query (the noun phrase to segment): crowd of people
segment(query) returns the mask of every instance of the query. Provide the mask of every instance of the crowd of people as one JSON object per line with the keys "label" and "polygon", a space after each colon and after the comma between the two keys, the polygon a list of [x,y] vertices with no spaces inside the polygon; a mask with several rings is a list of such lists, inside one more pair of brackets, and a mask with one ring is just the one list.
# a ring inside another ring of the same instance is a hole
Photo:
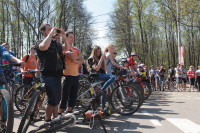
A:
{"label": "crowd of people", "polygon": [[[199,70],[195,71],[192,65],[188,71],[183,67],[179,63],[174,70],[174,66],[170,65],[170,70],[169,68],[167,77],[167,71],[164,66],[159,67],[158,66],[156,70],[152,64],[149,71],[147,66],[137,61],[137,53],[133,52],[129,58],[122,58],[120,63],[116,60],[117,52],[114,45],[108,45],[104,51],[104,54],[99,46],[94,46],[91,53],[90,57],[84,61],[84,59],[79,50],[73,46],[74,40],[74,34],[71,30],[66,32],[61,28],[53,28],[48,24],[44,24],[39,27],[39,32],[43,35],[43,39],[38,41],[35,45],[31,46],[29,50],[30,54],[23,56],[21,60],[16,58],[12,53],[9,53],[9,49],[5,49],[9,44],[7,43],[0,46],[0,51],[1,55],[0,57],[5,64],[5,59],[10,61],[6,63],[10,63],[13,62],[22,64],[21,71],[23,75],[23,84],[30,84],[33,77],[33,74],[28,74],[25,72],[29,69],[33,69],[40,73],[40,78],[41,82],[45,83],[47,95],[48,96],[45,115],[45,122],[49,122],[52,118],[56,118],[58,115],[62,115],[63,111],[66,111],[66,113],[71,113],[75,105],[78,90],[79,82],[79,77],[80,73],[92,73],[97,75],[97,80],[105,81],[101,88],[103,91],[115,81],[116,77],[113,73],[113,68],[119,68],[122,74],[130,74],[131,80],[135,80],[135,76],[141,75],[143,79],[151,83],[155,83],[156,89],[160,88],[162,82],[165,83],[166,77],[171,82],[176,80],[176,86],[178,91],[182,89],[186,90],[186,82],[188,77],[190,84],[190,91],[194,90],[195,81],[200,85],[200,65]],[[102,109],[106,108],[106,100],[103,96],[101,97]],[[65,77],[62,90],[61,87],[61,76]],[[0,74],[0,78],[2,81],[3,73],[1,68]],[[0,80],[0,87],[5,83]],[[61,37],[63,43],[61,45]]]}

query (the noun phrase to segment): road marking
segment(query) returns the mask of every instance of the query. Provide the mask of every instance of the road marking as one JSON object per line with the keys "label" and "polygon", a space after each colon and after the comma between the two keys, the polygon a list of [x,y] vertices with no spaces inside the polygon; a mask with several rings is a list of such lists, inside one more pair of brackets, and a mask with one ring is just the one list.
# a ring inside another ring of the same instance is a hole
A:
{"label": "road marking", "polygon": [[150,121],[156,126],[162,126],[162,124],[157,120],[153,120],[155,119],[151,120]]}
{"label": "road marking", "polygon": [[167,120],[175,126],[177,127],[185,133],[200,133],[200,125],[197,124],[187,119],[177,118],[167,118]]}
{"label": "road marking", "polygon": [[[151,123],[153,123],[154,126],[162,126],[162,125],[158,120],[154,119],[150,119]],[[143,114],[148,116],[155,117],[154,115],[149,113],[145,110],[141,111]]]}
{"label": "road marking", "polygon": [[146,110],[142,110],[144,111],[140,111],[145,115],[151,116],[150,115]]}

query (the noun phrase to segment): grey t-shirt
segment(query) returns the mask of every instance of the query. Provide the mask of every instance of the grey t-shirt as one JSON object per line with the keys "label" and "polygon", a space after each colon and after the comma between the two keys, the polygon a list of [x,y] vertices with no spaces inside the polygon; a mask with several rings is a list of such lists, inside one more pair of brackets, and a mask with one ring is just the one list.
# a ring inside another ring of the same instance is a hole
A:
{"label": "grey t-shirt", "polygon": [[113,65],[109,58],[107,58],[111,55],[109,54],[106,59],[107,70],[106,71],[107,74],[112,74],[113,71],[112,70]]}

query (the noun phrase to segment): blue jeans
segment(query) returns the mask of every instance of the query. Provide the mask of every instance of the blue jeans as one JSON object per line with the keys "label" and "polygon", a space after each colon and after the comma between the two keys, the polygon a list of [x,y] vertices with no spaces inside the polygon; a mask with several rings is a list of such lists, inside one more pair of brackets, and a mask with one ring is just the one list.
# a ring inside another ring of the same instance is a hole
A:
{"label": "blue jeans", "polygon": [[[115,81],[116,77],[115,75],[105,74],[100,74],[102,73],[98,74],[98,76],[97,80],[104,81],[105,81],[101,89],[105,91],[107,87]],[[102,108],[105,108],[106,100],[104,96],[101,97]]]}
{"label": "blue jeans", "polygon": [[160,76],[159,78],[159,82],[160,86],[162,81],[164,86],[165,86],[165,77],[164,76]]}

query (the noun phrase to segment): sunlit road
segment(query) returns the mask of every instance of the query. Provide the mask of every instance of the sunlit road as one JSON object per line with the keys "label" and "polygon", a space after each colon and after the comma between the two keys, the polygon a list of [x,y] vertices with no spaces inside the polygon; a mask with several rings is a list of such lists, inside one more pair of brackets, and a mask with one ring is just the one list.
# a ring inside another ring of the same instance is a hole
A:
{"label": "sunlit road", "polygon": [[[108,119],[105,120],[105,125],[108,133],[116,132],[131,133],[131,132],[138,133],[200,133],[200,92],[154,92],[149,98],[143,105],[138,112],[131,116],[121,116],[117,114],[113,115]],[[79,133],[102,133],[103,131],[100,126],[100,123],[97,121],[94,126],[95,127],[93,130],[89,129],[89,124],[78,124],[74,127],[68,128],[63,129],[56,132]],[[21,115],[16,115],[14,129],[15,133],[16,132],[21,119]],[[44,123],[42,121],[36,124],[39,125]],[[31,126],[32,130],[37,125],[33,125],[35,126]]]}

